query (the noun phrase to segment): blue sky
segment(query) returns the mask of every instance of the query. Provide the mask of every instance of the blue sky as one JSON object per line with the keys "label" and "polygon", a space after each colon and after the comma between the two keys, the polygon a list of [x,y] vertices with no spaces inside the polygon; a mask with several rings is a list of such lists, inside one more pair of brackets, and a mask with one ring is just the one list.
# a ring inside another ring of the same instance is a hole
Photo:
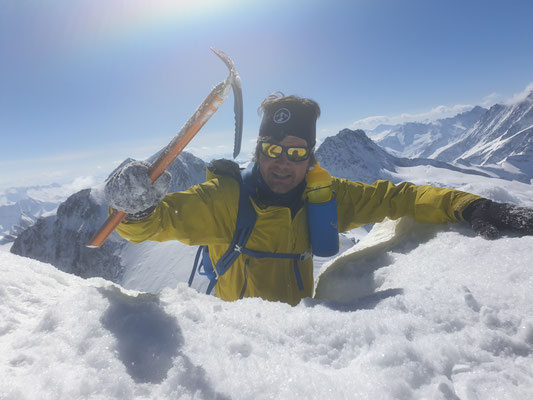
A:
{"label": "blue sky", "polygon": [[[331,136],[346,127],[370,128],[378,122],[395,122],[426,117],[447,116],[477,104],[488,106],[507,100],[533,86],[533,1],[433,1],[425,0],[385,1],[375,0],[329,1],[147,0],[76,0],[0,0],[0,187],[67,182],[79,176],[93,177],[96,183],[126,157],[145,158],[166,145],[214,86],[227,77],[227,69],[208,48],[220,48],[232,57],[242,78],[245,110],[243,158],[250,154],[260,121],[256,108],[265,96],[276,91],[313,98],[321,105],[322,115],[318,123],[319,137]],[[233,100],[231,96],[186,149],[208,160],[215,156],[229,156],[233,141]]]}

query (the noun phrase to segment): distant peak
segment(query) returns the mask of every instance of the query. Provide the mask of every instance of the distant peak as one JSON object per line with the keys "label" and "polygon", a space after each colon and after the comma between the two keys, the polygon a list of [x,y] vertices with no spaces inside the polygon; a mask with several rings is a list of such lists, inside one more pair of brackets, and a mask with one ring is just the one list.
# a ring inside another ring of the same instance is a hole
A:
{"label": "distant peak", "polygon": [[346,128],[344,129],[342,129],[339,133],[339,135],[343,136],[348,135],[355,136],[359,136],[363,137],[368,138],[364,130],[360,129],[353,130]]}

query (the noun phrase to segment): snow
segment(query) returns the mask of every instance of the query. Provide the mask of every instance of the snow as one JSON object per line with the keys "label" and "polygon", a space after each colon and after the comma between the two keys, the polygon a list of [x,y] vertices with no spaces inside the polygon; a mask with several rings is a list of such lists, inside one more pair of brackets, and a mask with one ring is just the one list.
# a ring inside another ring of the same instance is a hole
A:
{"label": "snow", "polygon": [[[188,246],[176,241],[160,242],[155,247],[153,242],[145,242],[133,245],[129,245],[125,246],[120,255],[123,264],[128,266],[121,280],[121,284],[124,288],[138,290],[153,293],[158,293],[166,287],[175,287],[178,282],[187,282],[190,274],[195,256],[197,251],[197,247]],[[208,281],[199,277],[195,277],[195,288],[203,293],[207,289]],[[154,271],[153,265],[157,265],[157,270]]]}
{"label": "snow", "polygon": [[9,243],[0,243],[0,252],[4,251],[5,252],[9,252],[13,244],[12,242],[7,242]]}
{"label": "snow", "polygon": [[[533,399],[533,278],[531,274],[533,237],[509,237],[491,242],[474,236],[465,225],[412,225],[409,233],[380,255],[349,267],[342,291],[349,302],[309,299],[294,307],[253,298],[231,303],[198,292],[181,283],[156,295],[126,289],[99,278],[85,280],[60,271],[50,265],[0,251],[0,357],[0,399],[175,399],[179,398],[264,399],[334,399],[341,398],[392,399]],[[370,236],[387,237],[387,222],[376,225]],[[189,271],[190,264],[175,267]]]}
{"label": "snow", "polygon": [[442,187],[448,187],[476,194],[500,202],[512,203],[517,205],[533,207],[533,186],[525,183],[494,178],[490,178],[477,175],[467,175],[457,171],[425,165],[426,166],[404,167],[398,167],[394,175],[400,180],[407,180],[418,185],[429,184]]}

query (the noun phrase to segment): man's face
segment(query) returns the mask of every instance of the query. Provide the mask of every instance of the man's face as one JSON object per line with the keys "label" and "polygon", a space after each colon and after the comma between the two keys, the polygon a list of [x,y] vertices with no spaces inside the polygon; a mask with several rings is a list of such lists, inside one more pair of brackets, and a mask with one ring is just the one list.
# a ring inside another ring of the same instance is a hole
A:
{"label": "man's face", "polygon": [[[293,162],[288,160],[285,152],[278,158],[274,159],[270,158],[259,152],[259,170],[265,182],[274,193],[281,194],[285,194],[300,184],[304,179],[309,167],[310,159],[299,162]],[[280,143],[282,146],[307,147],[307,141],[301,138],[293,136],[286,136]]]}

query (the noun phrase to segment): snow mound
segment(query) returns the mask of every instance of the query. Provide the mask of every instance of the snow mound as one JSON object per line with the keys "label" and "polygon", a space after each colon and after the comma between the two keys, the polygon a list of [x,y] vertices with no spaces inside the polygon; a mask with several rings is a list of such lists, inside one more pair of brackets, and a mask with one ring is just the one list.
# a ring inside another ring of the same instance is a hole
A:
{"label": "snow mound", "polygon": [[[491,242],[472,236],[466,227],[418,225],[407,221],[408,232],[389,242],[382,255],[352,264],[345,262],[346,276],[353,284],[337,288],[348,301],[343,303],[329,299],[308,299],[295,307],[252,298],[230,303],[200,293],[182,284],[156,295],[127,290],[100,278],[83,279],[60,271],[50,265],[0,251],[0,357],[0,399],[36,399],[109,398],[164,399],[191,398],[250,399],[417,398],[533,399],[533,278],[531,274],[533,237],[507,237]],[[374,236],[381,230],[379,244],[390,239],[390,228],[376,226]]]}

